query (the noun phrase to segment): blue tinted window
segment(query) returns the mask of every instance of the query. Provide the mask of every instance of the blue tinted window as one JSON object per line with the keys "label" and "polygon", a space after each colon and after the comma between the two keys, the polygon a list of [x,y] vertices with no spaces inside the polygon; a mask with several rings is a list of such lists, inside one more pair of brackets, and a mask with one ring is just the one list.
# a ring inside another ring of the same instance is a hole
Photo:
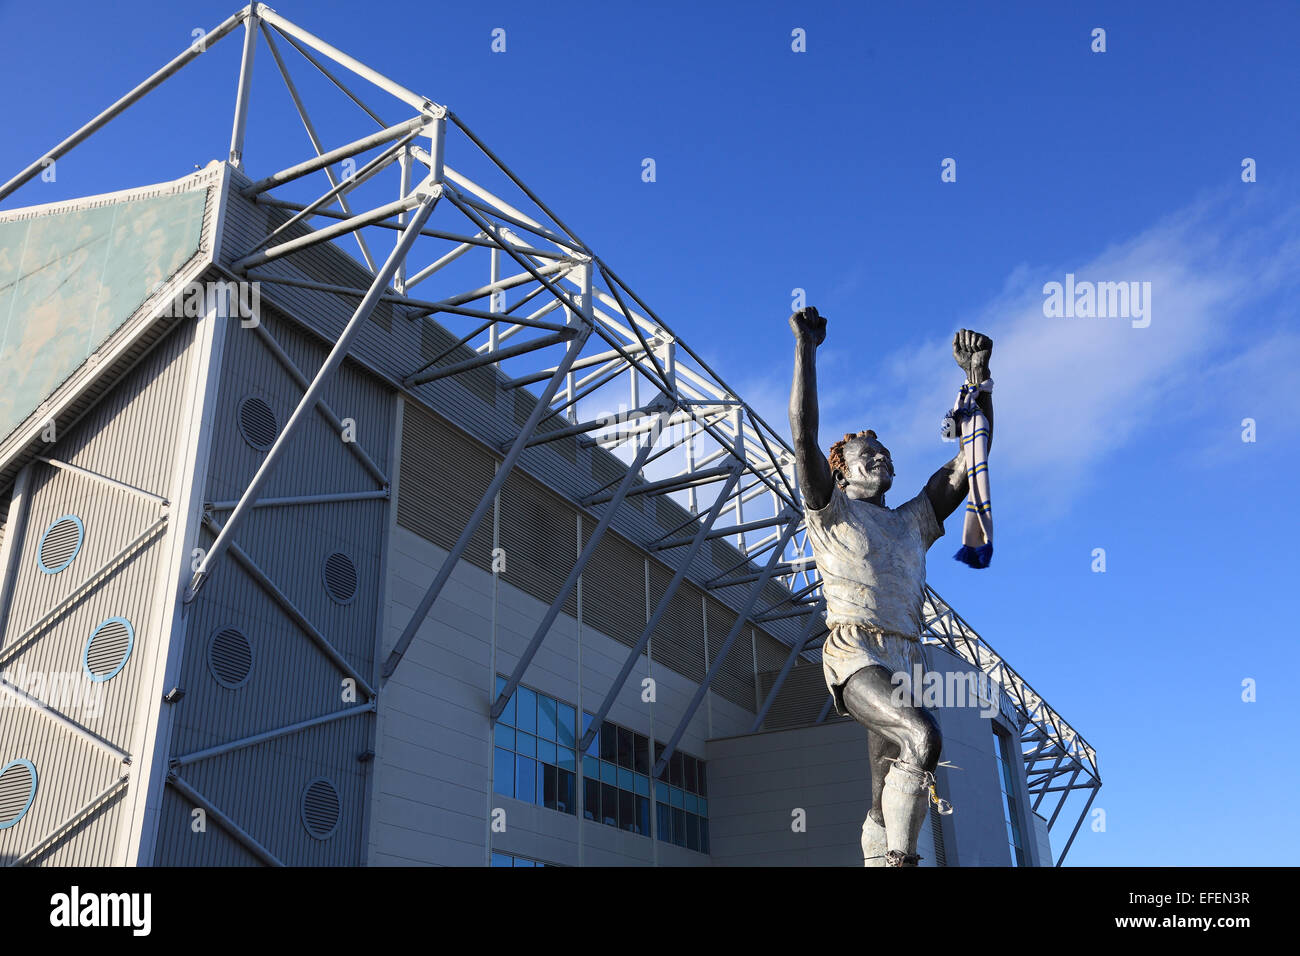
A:
{"label": "blue tinted window", "polygon": [[530,757],[536,757],[537,753],[537,738],[521,731],[516,734],[516,752]]}
{"label": "blue tinted window", "polygon": [[557,751],[557,766],[571,772],[576,772],[576,752],[570,749],[559,748]]}
{"label": "blue tinted window", "polygon": [[515,732],[513,728],[499,721],[494,728],[494,742],[497,747],[513,750],[515,743]]}
{"label": "blue tinted window", "polygon": [[517,729],[536,734],[537,722],[537,694],[530,689],[520,686],[516,693],[518,705],[516,723]]}
{"label": "blue tinted window", "polygon": [[558,701],[556,710],[557,732],[557,741],[563,747],[576,748],[575,722],[576,712],[574,707]]}
{"label": "blue tinted window", "polygon": [[537,758],[544,763],[553,765],[557,763],[557,751],[556,744],[552,741],[539,738],[537,744]]}
{"label": "blue tinted window", "polygon": [[514,753],[498,748],[494,752],[494,792],[506,796],[514,797]]}
{"label": "blue tinted window", "polygon": [[516,778],[515,797],[526,802],[536,802],[537,782],[537,764],[532,758],[523,756],[516,756]]}
{"label": "blue tinted window", "polygon": [[556,740],[556,702],[553,698],[538,695],[538,736],[552,741]]}
{"label": "blue tinted window", "polygon": [[617,785],[617,772],[618,768],[613,764],[605,761],[601,761],[600,770],[600,777],[603,784]]}
{"label": "blue tinted window", "polygon": [[513,866],[513,858],[509,855],[493,852],[491,856],[491,867],[509,867]]}

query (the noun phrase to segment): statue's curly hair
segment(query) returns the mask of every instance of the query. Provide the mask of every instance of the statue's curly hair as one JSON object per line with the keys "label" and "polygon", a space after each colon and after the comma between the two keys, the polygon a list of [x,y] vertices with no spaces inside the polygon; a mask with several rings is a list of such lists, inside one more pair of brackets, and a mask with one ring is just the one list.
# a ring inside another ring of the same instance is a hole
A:
{"label": "statue's curly hair", "polygon": [[878,440],[876,433],[870,429],[859,431],[856,435],[846,433],[842,439],[831,445],[827,458],[832,473],[838,471],[842,474],[846,466],[842,448],[850,441],[860,437],[874,440]]}

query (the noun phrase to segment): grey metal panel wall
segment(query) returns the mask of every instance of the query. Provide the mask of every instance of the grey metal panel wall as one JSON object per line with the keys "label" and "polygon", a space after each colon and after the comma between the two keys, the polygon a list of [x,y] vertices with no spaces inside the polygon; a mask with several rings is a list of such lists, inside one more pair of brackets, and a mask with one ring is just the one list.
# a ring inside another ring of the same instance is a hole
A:
{"label": "grey metal panel wall", "polygon": [[261,867],[263,863],[240,843],[209,818],[196,817],[192,806],[170,786],[164,789],[158,832],[178,835],[188,832],[195,856],[201,855],[201,865],[223,867]]}
{"label": "grey metal panel wall", "polygon": [[[407,402],[403,414],[401,461],[402,480],[398,482],[397,522],[448,551],[452,548],[495,473],[495,459],[487,451],[447,425],[440,417],[414,403]],[[476,530],[464,558],[482,569],[491,569],[492,525],[486,518]]]}
{"label": "grey metal panel wall", "polygon": [[[377,794],[368,857],[373,864],[482,865],[490,836],[492,848],[560,863],[577,863],[579,830],[576,818],[495,794],[491,786],[491,730],[487,716],[493,684],[493,630],[496,672],[510,672],[547,605],[502,578],[461,561],[429,620],[420,628],[401,666],[385,688],[375,766]],[[527,673],[524,684],[590,711],[602,700],[628,652],[626,643],[591,626],[562,613]],[[642,654],[610,711],[609,720],[662,740],[677,726],[696,684],[651,660]],[[401,527],[394,536],[388,596],[391,613],[386,641],[391,642],[407,623],[412,608],[447,552]],[[654,847],[647,838],[586,821],[582,822],[583,861],[588,865],[645,864],[653,859]],[[717,700],[712,717],[714,732],[737,733],[749,726],[738,707]],[[691,721],[680,745],[689,753],[703,755],[710,719],[702,706]],[[708,857],[659,843],[659,861],[707,866]],[[507,810],[507,832],[488,834],[489,812],[499,805]],[[658,686],[655,702],[642,701],[640,680],[653,675]]]}
{"label": "grey metal panel wall", "polygon": [[[12,542],[20,551],[14,598],[0,655],[7,678],[104,740],[129,753],[136,730],[137,705],[148,677],[141,662],[150,658],[160,637],[152,631],[156,582],[163,571],[164,526],[137,551],[99,575],[108,562],[166,513],[159,503],[75,472],[36,462],[30,492],[29,518],[22,540]],[[44,453],[166,497],[181,427],[174,414],[191,379],[192,325],[184,323],[134,368],[92,411]],[[0,832],[0,855],[19,856],[122,776],[126,769],[115,756],[61,727],[54,720],[6,697],[0,711],[0,759],[31,755],[38,768],[39,788],[31,811],[18,826]],[[49,865],[104,865],[114,862],[121,794],[44,852],[36,862]],[[133,625],[134,641],[128,662],[116,676],[102,683],[91,682],[81,669],[87,639],[102,621],[121,616]],[[55,520],[70,512],[83,519],[83,546],[67,568],[54,575],[42,573],[37,562],[41,536]],[[84,584],[98,580],[95,587],[20,643],[19,639]]]}
{"label": "grey metal panel wall", "polygon": [[[701,682],[705,675],[705,651],[703,605],[703,592],[687,582],[683,581],[670,601],[651,638],[651,656],[654,661],[665,665],[696,682]],[[658,605],[675,574],[656,560],[649,563],[650,573],[650,606],[652,610]]]}
{"label": "grey metal panel wall", "polygon": [[[756,711],[752,645],[748,629],[742,628],[727,654],[714,680],[712,687],[717,694],[752,713]],[[737,617],[736,613],[710,596],[706,601],[706,624],[710,667],[717,658],[717,652],[727,637]]]}
{"label": "grey metal panel wall", "polygon": [[[599,541],[583,576],[583,621],[629,647],[636,643],[646,622],[646,571],[645,558],[635,547],[618,536],[607,532]],[[584,521],[584,540],[589,538],[588,523]]]}
{"label": "grey metal panel wall", "polygon": [[[783,729],[813,723],[819,715],[828,694],[822,664],[815,662],[800,661],[789,673],[763,724],[765,730]],[[760,671],[760,690],[764,700],[769,693],[779,672],[779,666],[775,669]]]}
{"label": "grey metal panel wall", "polygon": [[[506,562],[501,578],[548,604],[554,601],[577,560],[576,533],[576,508],[517,470],[509,476],[502,488],[499,505],[499,540]],[[563,612],[572,616],[577,614],[577,588],[570,591],[563,605]]]}
{"label": "grey metal panel wall", "polygon": [[[953,839],[944,841],[950,863],[961,866],[1009,866],[1011,862],[995,755],[991,719],[982,715],[979,704],[972,706],[942,706],[934,709],[943,737],[941,759],[956,765],[960,770],[941,767],[938,772],[939,791],[955,808],[954,815],[945,819],[945,838],[951,826]],[[974,670],[968,663],[935,646],[926,646],[925,651],[927,670],[968,674]]]}
{"label": "grey metal panel wall", "polygon": [[[365,700],[347,684],[347,673],[331,662],[309,636],[231,555],[225,556],[188,610],[180,680],[187,693],[175,706],[171,754],[179,756],[345,709]],[[361,836],[365,805],[365,768],[357,759],[369,746],[373,716],[364,713],[181,766],[179,776],[220,808],[286,864],[351,866],[362,862]],[[376,626],[382,590],[380,551],[390,503],[383,499],[253,509],[234,539],[265,576],[363,678],[373,680]],[[229,322],[212,442],[213,452],[206,487],[207,501],[237,499],[265,456],[246,442],[238,429],[238,404],[252,394],[272,404],[282,428],[302,392],[254,331]],[[313,414],[287,446],[285,459],[269,479],[262,498],[377,490],[378,484],[321,416]],[[387,469],[393,419],[393,392],[347,361],[323,398],[340,418],[355,420],[357,441],[382,469]],[[208,665],[211,636],[226,626],[240,629],[252,645],[253,667],[246,685],[233,689],[220,685]],[[303,788],[318,775],[330,779],[342,796],[342,823],[328,840],[316,840],[303,826],[300,813]],[[298,332],[264,301],[262,323],[309,378],[326,354],[316,342]],[[169,825],[158,833],[157,864],[204,865],[219,845],[195,840],[189,827]],[[334,550],[345,553],[356,566],[358,585],[354,600],[340,605],[324,589],[323,562]]]}

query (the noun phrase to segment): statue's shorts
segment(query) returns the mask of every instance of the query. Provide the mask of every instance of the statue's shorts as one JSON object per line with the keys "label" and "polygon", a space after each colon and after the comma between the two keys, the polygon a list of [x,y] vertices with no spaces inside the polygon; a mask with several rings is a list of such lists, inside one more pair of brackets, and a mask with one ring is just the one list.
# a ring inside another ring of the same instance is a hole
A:
{"label": "statue's shorts", "polygon": [[906,674],[909,681],[913,679],[916,666],[924,667],[919,639],[859,624],[838,624],[833,626],[822,648],[824,675],[838,715],[849,715],[843,703],[843,686],[862,667],[881,666],[892,676],[899,673]]}

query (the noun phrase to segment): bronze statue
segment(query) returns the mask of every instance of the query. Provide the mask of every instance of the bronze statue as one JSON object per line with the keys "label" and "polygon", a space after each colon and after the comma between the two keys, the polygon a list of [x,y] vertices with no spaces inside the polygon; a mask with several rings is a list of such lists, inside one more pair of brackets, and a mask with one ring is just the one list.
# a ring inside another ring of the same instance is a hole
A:
{"label": "bronze statue", "polygon": [[[885,506],[885,495],[895,478],[891,455],[871,429],[843,437],[824,455],[818,442],[818,411],[815,354],[826,335],[826,319],[811,307],[790,316],[796,342],[793,385],[789,412],[808,535],[822,581],[830,633],[823,646],[824,674],[838,714],[850,716],[868,729],[873,801],[864,825],[862,842],[866,866],[917,866],[916,843],[931,795],[943,740],[933,714],[895,695],[894,673],[913,674],[920,658],[926,551],[944,533],[943,522],[968,496],[967,468],[962,452],[934,473],[920,493],[896,509]],[[988,362],[993,342],[983,334],[961,329],[953,339],[953,354],[966,376],[970,394],[987,419],[990,442],[993,416]]]}

